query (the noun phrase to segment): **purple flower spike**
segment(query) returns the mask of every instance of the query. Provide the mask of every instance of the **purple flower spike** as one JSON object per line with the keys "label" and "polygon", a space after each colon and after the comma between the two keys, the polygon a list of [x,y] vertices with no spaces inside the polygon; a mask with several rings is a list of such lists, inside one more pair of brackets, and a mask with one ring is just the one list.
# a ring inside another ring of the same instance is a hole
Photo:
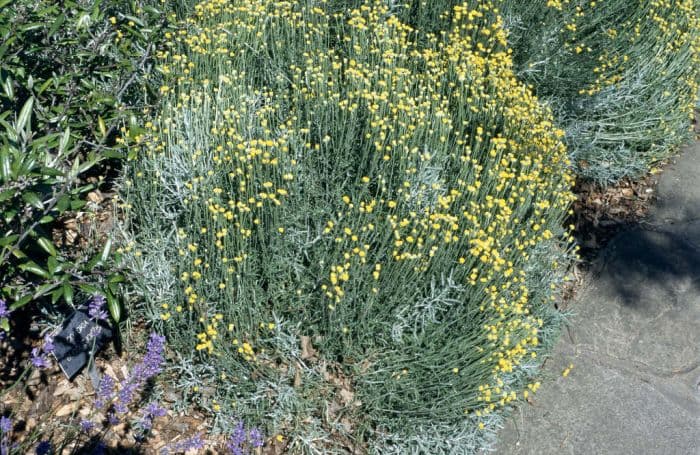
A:
{"label": "purple flower spike", "polygon": [[115,384],[115,380],[109,375],[105,374],[102,378],[99,385],[96,395],[95,406],[99,409],[103,408],[112,398],[114,391]]}
{"label": "purple flower spike", "polygon": [[110,412],[107,417],[108,425],[111,426],[115,426],[119,424],[120,422],[119,418],[112,412]]}
{"label": "purple flower spike", "polygon": [[164,361],[165,337],[152,333],[148,342],[146,354],[141,362],[135,366],[131,374],[125,381],[117,395],[117,400],[114,405],[117,412],[121,414],[126,413],[128,409],[128,405],[133,401],[136,391],[144,385],[149,380],[161,372]]}
{"label": "purple flower spike", "polygon": [[[0,300],[0,319],[8,318],[11,312],[7,307],[7,305],[5,301],[1,299]],[[0,341],[1,341],[5,338],[5,334],[4,330],[0,327]]]}
{"label": "purple flower spike", "polygon": [[145,430],[150,430],[152,427],[153,419],[157,417],[162,417],[166,415],[166,409],[154,402],[148,404],[146,408],[143,410],[144,414],[140,421],[141,426]]}
{"label": "purple flower spike", "polygon": [[40,369],[48,368],[50,366],[50,362],[48,358],[40,354],[40,348],[36,347],[32,349],[31,354],[30,360],[33,366]]}
{"label": "purple flower spike", "polygon": [[259,448],[263,446],[264,440],[262,433],[256,428],[254,428],[249,431],[249,439],[251,446],[255,448]]}
{"label": "purple flower spike", "polygon": [[99,295],[95,295],[89,304],[88,309],[88,313],[91,318],[96,321],[99,320],[105,320],[108,318],[108,314],[104,309],[106,300],[104,296],[97,294]]}
{"label": "purple flower spike", "polygon": [[9,433],[11,431],[13,426],[12,421],[10,418],[3,416],[4,417],[0,417],[0,431],[5,434],[5,433]]}
{"label": "purple flower spike", "polygon": [[160,450],[160,455],[168,455],[171,453],[179,453],[186,452],[189,450],[200,450],[205,447],[205,443],[203,438],[201,434],[197,434],[197,435],[182,441],[169,445]]}
{"label": "purple flower spike", "polygon": [[242,455],[249,454],[251,448],[258,448],[263,446],[263,437],[261,432],[257,428],[253,428],[247,432],[246,431],[243,421],[239,421],[236,426],[227,443],[226,446],[232,455]]}
{"label": "purple flower spike", "polygon": [[53,342],[53,335],[49,334],[48,334],[44,336],[44,338],[43,351],[48,354],[50,354],[54,352],[55,346]]}
{"label": "purple flower spike", "polygon": [[80,425],[81,430],[85,433],[89,433],[93,430],[95,426],[94,422],[93,422],[89,420],[81,420]]}
{"label": "purple flower spike", "polygon": [[166,409],[162,407],[155,402],[151,402],[153,403],[149,403],[145,409],[145,413],[154,417],[162,417],[166,415]]}

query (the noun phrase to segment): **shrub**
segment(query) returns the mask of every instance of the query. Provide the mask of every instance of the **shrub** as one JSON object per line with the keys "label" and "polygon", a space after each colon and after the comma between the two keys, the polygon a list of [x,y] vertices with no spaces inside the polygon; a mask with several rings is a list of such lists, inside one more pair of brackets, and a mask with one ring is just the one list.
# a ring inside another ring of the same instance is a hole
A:
{"label": "shrub", "polygon": [[577,172],[581,177],[604,183],[613,182],[623,177],[634,177],[646,173],[652,164],[666,158],[691,137],[690,123],[697,99],[700,77],[700,4],[693,0],[619,0],[600,2],[577,0],[551,1],[533,1],[503,0],[502,10],[508,24],[517,72],[522,79],[533,85],[535,92],[553,106],[558,122],[567,131],[566,141]]}
{"label": "shrub", "polygon": [[[110,166],[126,155],[125,140],[121,131],[133,118],[132,124],[153,97],[146,82],[158,35],[166,25],[163,11],[154,7],[148,0],[132,2],[109,0],[56,2],[43,0],[0,0],[0,86],[0,190],[0,298],[10,301],[12,309],[49,296],[54,303],[60,300],[72,304],[74,292],[80,289],[91,295],[98,285],[108,297],[112,315],[118,319],[119,308],[114,294],[121,277],[104,266],[110,256],[110,245],[94,245],[83,253],[57,246],[53,240],[53,230],[62,229],[64,220],[85,206],[87,193],[96,188],[106,189],[104,179]],[[7,319],[2,324],[6,331],[9,327]]]}
{"label": "shrub", "polygon": [[550,302],[570,255],[569,238],[561,224],[571,200],[567,153],[549,111],[515,78],[500,17],[488,1],[475,8],[459,5],[442,17],[446,28],[435,34],[412,28],[400,19],[412,13],[390,2],[232,2],[209,0],[199,3],[160,56],[165,80],[161,112],[145,125],[142,150],[132,162],[123,186],[125,205],[135,243],[129,256],[145,300],[143,312],[166,333],[181,358],[172,368],[186,397],[212,412],[221,427],[231,414],[285,433],[289,450],[315,453],[339,450],[344,444],[379,452],[466,453],[486,445],[500,410],[538,387],[529,382],[539,351],[557,329],[558,317]]}

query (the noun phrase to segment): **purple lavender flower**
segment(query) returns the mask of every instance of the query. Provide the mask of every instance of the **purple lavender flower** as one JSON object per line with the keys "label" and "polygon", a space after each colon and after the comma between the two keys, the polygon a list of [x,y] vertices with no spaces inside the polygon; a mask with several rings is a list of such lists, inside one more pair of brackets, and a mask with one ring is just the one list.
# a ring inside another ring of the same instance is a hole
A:
{"label": "purple lavender flower", "polygon": [[82,419],[79,425],[81,429],[84,433],[89,433],[93,430],[95,426],[94,422],[84,419]]}
{"label": "purple lavender flower", "polygon": [[204,448],[205,444],[201,434],[197,434],[197,435],[174,444],[167,446],[161,450],[160,455],[168,455],[171,453],[175,453],[186,452],[189,450],[199,450]]}
{"label": "purple lavender flower", "polygon": [[12,426],[12,421],[10,418],[3,416],[4,417],[0,417],[0,430],[3,434],[8,433],[12,430],[13,424]]}
{"label": "purple lavender flower", "polygon": [[153,416],[154,417],[162,417],[166,415],[166,409],[162,407],[156,402],[150,402],[145,409],[145,412],[149,415]]}
{"label": "purple lavender flower", "polygon": [[[5,301],[1,299],[0,300],[0,319],[8,318],[11,312],[7,307],[7,305]],[[4,330],[0,327],[0,341],[4,339],[5,338],[5,334]]]}
{"label": "purple lavender flower", "polygon": [[102,376],[98,389],[96,392],[95,406],[99,409],[103,408],[112,398],[114,390],[115,385],[115,381],[110,375],[106,374]]}
{"label": "purple lavender flower", "polygon": [[96,321],[99,320],[105,320],[109,317],[107,313],[104,309],[105,305],[105,297],[101,295],[97,294],[92,299],[88,307],[88,313],[91,318]]}
{"label": "purple lavender flower", "polygon": [[246,443],[247,437],[243,422],[239,421],[230,437],[229,441],[226,445],[227,447],[233,455],[243,455],[243,448]]}
{"label": "purple lavender flower", "polygon": [[54,352],[55,346],[53,342],[54,341],[53,336],[52,334],[48,334],[44,336],[44,343],[42,348],[45,353],[50,354]]}
{"label": "purple lavender flower", "polygon": [[262,434],[259,429],[255,428],[254,428],[249,431],[249,441],[252,447],[254,448],[258,448],[262,447],[264,443],[264,439]]}
{"label": "purple lavender flower", "polygon": [[0,431],[2,435],[0,439],[0,455],[8,455],[11,449],[9,435],[11,431],[13,426],[12,421],[10,418],[4,416],[0,418]]}
{"label": "purple lavender flower", "polygon": [[146,431],[152,429],[153,419],[157,417],[162,417],[166,415],[166,409],[162,407],[156,402],[150,402],[143,411],[144,413],[140,421],[141,427]]}
{"label": "purple lavender flower", "polygon": [[50,442],[48,441],[41,441],[37,446],[35,450],[35,454],[38,455],[48,455],[52,452],[53,448]]}
{"label": "purple lavender flower", "polygon": [[31,354],[30,360],[32,364],[35,368],[39,368],[42,369],[47,368],[51,365],[47,356],[41,355],[40,348],[36,347],[32,349]]}
{"label": "purple lavender flower", "polygon": [[252,448],[262,447],[263,443],[263,438],[261,433],[256,427],[247,432],[244,426],[243,421],[239,421],[237,424],[226,445],[229,451],[234,455],[242,455],[249,454]]}
{"label": "purple lavender flower", "polygon": [[118,425],[120,421],[119,419],[114,412],[110,412],[107,416],[108,425],[110,426],[114,426]]}
{"label": "purple lavender flower", "polygon": [[141,387],[150,379],[158,374],[162,371],[162,365],[164,361],[165,337],[152,333],[147,344],[147,350],[146,354],[141,362],[135,366],[131,374],[126,380],[118,394],[115,404],[115,410],[122,414],[127,412],[129,404],[133,401],[135,392]]}

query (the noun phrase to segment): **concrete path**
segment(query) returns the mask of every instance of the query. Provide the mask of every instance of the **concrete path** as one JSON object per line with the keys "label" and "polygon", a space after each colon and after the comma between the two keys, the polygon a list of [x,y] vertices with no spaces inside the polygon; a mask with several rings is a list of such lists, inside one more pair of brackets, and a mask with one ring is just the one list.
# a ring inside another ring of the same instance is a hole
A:
{"label": "concrete path", "polygon": [[[500,434],[499,454],[588,454],[700,455],[700,142],[686,149],[660,178],[657,203],[645,223],[616,237],[602,253],[576,299],[569,307],[575,314],[571,327],[565,331],[544,371],[543,385],[530,404],[515,411]],[[571,362],[575,365],[566,379],[560,374]]]}

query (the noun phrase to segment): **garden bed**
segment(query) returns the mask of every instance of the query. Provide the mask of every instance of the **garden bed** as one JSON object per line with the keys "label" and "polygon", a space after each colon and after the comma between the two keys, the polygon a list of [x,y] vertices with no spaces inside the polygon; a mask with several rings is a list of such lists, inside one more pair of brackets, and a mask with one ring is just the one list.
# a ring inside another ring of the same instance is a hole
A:
{"label": "garden bed", "polygon": [[[1,302],[0,446],[7,452],[68,453],[177,453],[206,448],[215,453],[473,453],[490,447],[505,414],[539,389],[537,373],[566,320],[566,303],[576,291],[578,273],[617,232],[644,220],[662,161],[683,139],[678,132],[663,147],[642,147],[639,137],[598,148],[596,154],[641,152],[632,172],[609,168],[605,156],[581,163],[582,143],[561,93],[550,93],[553,81],[527,69],[528,60],[552,49],[534,47],[512,27],[528,16],[509,1],[410,3],[405,8],[382,1],[325,1],[311,7],[302,2],[208,0],[167,6],[144,0],[130,5],[73,5],[53,23],[37,19],[54,13],[50,2],[14,5],[0,21],[0,33],[56,49],[62,41],[82,49],[78,63],[36,48],[11,47],[11,73],[0,72],[6,147],[0,151],[5,240]],[[77,309],[93,337],[111,327],[110,341],[75,379],[69,380],[56,365],[55,337]],[[664,63],[689,76],[666,101],[680,105],[664,128],[679,132],[698,74],[682,66],[696,60],[699,40],[663,51]],[[539,34],[567,25],[576,39],[588,39],[584,21],[600,13],[594,7],[577,16],[568,2],[540,2],[549,12]],[[700,36],[692,10],[667,16],[680,27],[659,37]],[[627,90],[624,79],[607,81],[589,97]],[[69,74],[64,78],[39,71],[51,57]],[[89,113],[79,107],[98,91],[106,96]],[[71,109],[72,116],[49,116],[46,103]],[[19,151],[30,150],[41,160],[22,164]],[[34,87],[66,87],[51,98]],[[576,114],[596,123],[598,113],[576,108]],[[568,47],[562,62],[586,58]],[[122,63],[111,67],[107,54]],[[601,13],[607,24],[616,17]]]}

